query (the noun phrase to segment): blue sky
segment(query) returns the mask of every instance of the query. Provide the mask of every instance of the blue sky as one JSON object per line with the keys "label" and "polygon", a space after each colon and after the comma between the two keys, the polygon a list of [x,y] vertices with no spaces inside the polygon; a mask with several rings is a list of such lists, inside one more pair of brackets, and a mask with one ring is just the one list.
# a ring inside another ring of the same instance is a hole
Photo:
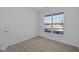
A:
{"label": "blue sky", "polygon": [[49,17],[44,17],[44,19],[45,21],[43,22],[47,23],[51,23],[52,22],[51,18],[52,20],[52,16],[47,16]]}
{"label": "blue sky", "polygon": [[[64,14],[60,14],[62,15],[54,15],[53,18],[53,23],[60,23],[64,22]],[[49,17],[44,17],[45,20],[43,21],[46,23],[52,23],[52,16],[47,16]]]}

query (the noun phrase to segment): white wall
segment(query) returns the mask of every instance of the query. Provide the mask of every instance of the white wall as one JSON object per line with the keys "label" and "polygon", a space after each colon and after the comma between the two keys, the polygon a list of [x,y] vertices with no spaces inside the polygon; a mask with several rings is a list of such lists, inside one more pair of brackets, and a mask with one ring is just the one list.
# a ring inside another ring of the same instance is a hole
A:
{"label": "white wall", "polygon": [[[37,34],[37,13],[36,12],[31,10],[28,8],[0,8],[0,48],[4,48],[12,44],[16,44],[15,43],[23,41],[31,38],[37,36],[38,32]],[[5,30],[9,31],[6,33]]]}
{"label": "white wall", "polygon": [[76,25],[77,29],[77,44],[79,49],[79,9],[78,7],[76,12],[77,14],[77,21],[76,19],[77,23],[76,21],[77,27]]}
{"label": "white wall", "polygon": [[[50,8],[44,11],[40,12],[40,20],[39,18],[40,22],[39,25],[40,23],[39,27],[40,25],[39,30],[39,35],[45,37],[55,40],[61,42],[74,46],[78,47],[77,43],[78,39],[77,41],[77,36],[76,23],[77,16],[76,15],[76,9],[78,8],[70,8],[72,7],[68,8],[67,7],[65,8],[60,7],[62,8],[59,7],[57,8],[53,7],[55,8]],[[55,13],[59,13],[57,12],[64,12],[65,16],[64,25],[64,35],[58,35],[51,33],[45,33],[43,29],[44,29],[44,26],[43,19],[44,21],[43,16],[46,15]]]}
{"label": "white wall", "polygon": [[[79,36],[79,30],[78,32],[79,28],[79,23],[77,22],[79,22],[78,18],[79,20],[78,14],[79,16],[79,8],[50,8],[39,13],[39,14],[34,11],[33,11],[28,8],[0,8],[0,48],[6,48],[8,46],[16,43],[19,42],[29,39],[38,35],[39,32],[39,35],[45,37],[58,41],[68,44],[79,47],[79,38],[78,34]],[[63,37],[62,35],[58,35],[51,33],[45,33],[43,29],[44,29],[43,20],[43,16],[46,15],[56,13],[61,11],[63,11],[65,14],[65,18],[64,29],[65,31]],[[9,30],[8,31],[6,34],[5,30]],[[40,16],[39,19],[38,21],[38,16]]]}

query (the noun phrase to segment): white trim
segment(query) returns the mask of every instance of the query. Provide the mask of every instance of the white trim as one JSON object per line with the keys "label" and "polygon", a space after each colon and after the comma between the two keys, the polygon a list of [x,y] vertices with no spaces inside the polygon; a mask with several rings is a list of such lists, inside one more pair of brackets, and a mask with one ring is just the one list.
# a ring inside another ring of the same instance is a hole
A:
{"label": "white trim", "polygon": [[0,49],[0,50],[4,52],[5,51],[7,51],[7,47],[3,47],[1,48]]}
{"label": "white trim", "polygon": [[45,37],[47,36],[40,35],[40,37],[42,37],[53,40],[59,42],[65,44],[78,48],[79,51],[79,48],[75,45],[65,42],[60,41],[58,40],[54,40],[56,38]]}

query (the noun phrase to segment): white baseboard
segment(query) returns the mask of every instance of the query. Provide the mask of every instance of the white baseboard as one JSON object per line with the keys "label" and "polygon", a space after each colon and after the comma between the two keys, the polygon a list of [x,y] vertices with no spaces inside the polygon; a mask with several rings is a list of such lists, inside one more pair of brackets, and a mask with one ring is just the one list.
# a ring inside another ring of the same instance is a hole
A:
{"label": "white baseboard", "polygon": [[9,46],[13,46],[12,45],[20,43],[30,39],[38,37],[39,36],[35,36],[28,38],[26,40],[26,37],[22,39],[24,40],[20,40],[12,42],[9,44],[8,45],[7,49]]}
{"label": "white baseboard", "polygon": [[6,52],[8,47],[9,46],[19,43],[23,41],[27,40],[38,37],[39,36],[32,36],[30,39],[30,37],[26,39],[26,37],[22,39],[24,40],[20,40],[9,43],[11,44],[6,44],[7,46],[0,47],[0,50],[4,52]]}
{"label": "white baseboard", "polygon": [[1,51],[6,52],[7,51],[7,47],[2,47],[4,48],[0,48]]}
{"label": "white baseboard", "polygon": [[[78,48],[79,51],[79,48],[75,45],[65,42],[57,40],[54,40],[56,38],[52,38],[47,36],[48,37],[41,35],[39,36],[41,37],[53,40],[61,43],[72,46]],[[57,39],[58,39],[58,38],[57,37]]]}

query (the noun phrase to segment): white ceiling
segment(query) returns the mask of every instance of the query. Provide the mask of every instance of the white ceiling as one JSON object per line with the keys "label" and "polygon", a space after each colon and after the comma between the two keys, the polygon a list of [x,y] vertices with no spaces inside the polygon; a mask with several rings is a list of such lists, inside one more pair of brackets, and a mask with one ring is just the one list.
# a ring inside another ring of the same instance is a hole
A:
{"label": "white ceiling", "polygon": [[32,9],[39,12],[44,10],[48,8],[46,7],[31,7]]}

